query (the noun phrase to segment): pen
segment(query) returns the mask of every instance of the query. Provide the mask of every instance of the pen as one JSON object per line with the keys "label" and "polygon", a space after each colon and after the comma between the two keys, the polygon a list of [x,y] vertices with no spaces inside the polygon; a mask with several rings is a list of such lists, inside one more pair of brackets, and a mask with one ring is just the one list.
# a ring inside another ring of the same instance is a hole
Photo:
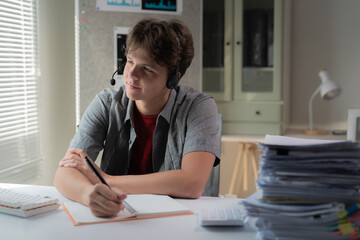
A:
{"label": "pen", "polygon": [[[95,174],[100,180],[101,182],[109,187],[109,189],[111,189],[110,187],[105,180],[101,175],[91,160],[86,156],[85,155],[85,159],[88,165]],[[132,213],[136,211],[124,200],[122,201],[123,203],[125,208]]]}
{"label": "pen", "polygon": [[96,168],[92,161],[86,156],[85,157],[86,162],[90,168],[100,180],[102,183],[106,185],[111,189],[110,187],[104,179]]}

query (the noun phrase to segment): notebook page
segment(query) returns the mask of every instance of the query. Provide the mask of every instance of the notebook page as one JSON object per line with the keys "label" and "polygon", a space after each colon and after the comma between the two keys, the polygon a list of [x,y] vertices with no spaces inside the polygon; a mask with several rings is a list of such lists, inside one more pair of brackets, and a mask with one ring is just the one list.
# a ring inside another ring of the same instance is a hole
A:
{"label": "notebook page", "polygon": [[130,218],[135,216],[136,214],[137,213],[133,213],[133,214],[126,210],[120,211],[116,216],[108,218],[102,218],[94,216],[91,212],[90,208],[79,203],[75,202],[67,202],[63,204],[63,205],[66,211],[67,209],[69,216],[73,219],[71,219],[75,225],[86,223],[96,223],[96,222],[100,223],[105,221],[107,222],[116,221],[122,219]]}
{"label": "notebook page", "polygon": [[137,217],[141,217],[157,215],[162,215],[182,213],[190,212],[191,210],[172,198],[166,195],[143,194],[144,195],[128,195],[126,200],[137,212]]}
{"label": "notebook page", "polygon": [[191,210],[175,200],[168,196],[164,195],[140,194],[129,195],[126,197],[126,202],[137,212],[131,213],[126,210],[118,212],[118,215],[110,218],[103,218],[95,217],[91,212],[89,208],[83,205],[73,201],[64,203],[63,206],[67,212],[70,218],[74,225],[80,225],[98,223],[112,222],[140,218],[147,218],[165,216],[188,214],[192,214]]}

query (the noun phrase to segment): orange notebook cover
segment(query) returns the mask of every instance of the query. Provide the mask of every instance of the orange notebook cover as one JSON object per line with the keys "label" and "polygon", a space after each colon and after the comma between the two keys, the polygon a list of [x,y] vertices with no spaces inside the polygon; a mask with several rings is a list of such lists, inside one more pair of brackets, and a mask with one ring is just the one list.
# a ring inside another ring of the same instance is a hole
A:
{"label": "orange notebook cover", "polygon": [[174,199],[166,195],[140,194],[135,194],[133,195],[128,195],[125,206],[127,208],[119,212],[118,215],[110,218],[103,218],[95,217],[91,212],[89,208],[83,205],[76,202],[67,202],[62,204],[70,219],[75,226],[93,224],[130,220],[152,218],[174,216],[194,214],[191,210]]}

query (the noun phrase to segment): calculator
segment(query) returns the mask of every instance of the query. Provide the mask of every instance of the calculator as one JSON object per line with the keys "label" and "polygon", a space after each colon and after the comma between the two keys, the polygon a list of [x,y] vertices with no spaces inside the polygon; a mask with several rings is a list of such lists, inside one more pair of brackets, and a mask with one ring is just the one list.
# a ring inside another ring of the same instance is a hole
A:
{"label": "calculator", "polygon": [[23,217],[28,217],[39,214],[47,212],[56,210],[60,205],[57,198],[52,197],[26,193],[20,192],[13,189],[0,188],[0,213],[3,213]]}
{"label": "calculator", "polygon": [[238,208],[219,208],[215,209],[201,209],[198,214],[199,222],[201,226],[240,226],[244,225],[246,217],[244,211]]}

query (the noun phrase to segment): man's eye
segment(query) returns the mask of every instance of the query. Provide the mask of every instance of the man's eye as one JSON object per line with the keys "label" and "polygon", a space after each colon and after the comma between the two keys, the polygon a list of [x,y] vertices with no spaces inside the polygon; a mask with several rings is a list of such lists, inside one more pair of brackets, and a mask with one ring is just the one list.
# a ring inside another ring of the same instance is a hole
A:
{"label": "man's eye", "polygon": [[152,72],[152,70],[146,67],[144,67],[144,70],[148,72]]}

